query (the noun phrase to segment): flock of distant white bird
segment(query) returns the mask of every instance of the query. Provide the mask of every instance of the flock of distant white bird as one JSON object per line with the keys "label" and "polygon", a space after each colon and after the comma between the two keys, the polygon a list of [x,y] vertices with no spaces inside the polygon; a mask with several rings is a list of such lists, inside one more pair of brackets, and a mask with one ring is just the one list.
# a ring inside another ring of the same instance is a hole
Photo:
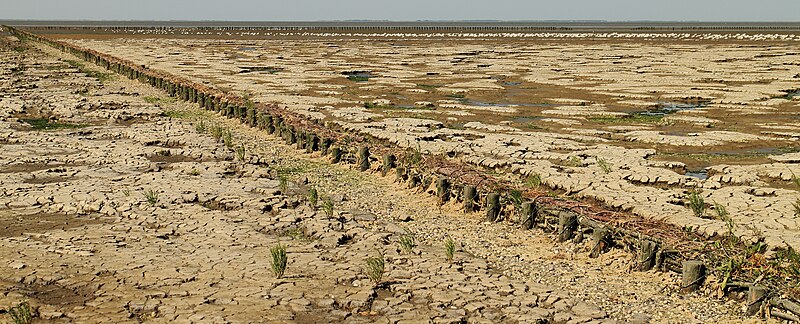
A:
{"label": "flock of distant white bird", "polygon": [[483,38],[547,38],[556,39],[560,38],[573,39],[581,38],[636,39],[686,39],[709,40],[739,40],[762,41],[800,41],[800,34],[773,34],[760,33],[756,34],[738,33],[622,33],[612,32],[608,33],[578,32],[571,33],[567,32],[561,33],[548,32],[538,33],[512,33],[508,32],[486,33],[453,32],[443,33],[352,33],[330,32],[254,32],[250,31],[234,32],[226,32],[202,30],[192,31],[188,29],[171,30],[138,29],[136,30],[112,30],[113,33],[153,35],[205,35],[259,37],[322,37],[327,38],[331,37],[380,38]]}

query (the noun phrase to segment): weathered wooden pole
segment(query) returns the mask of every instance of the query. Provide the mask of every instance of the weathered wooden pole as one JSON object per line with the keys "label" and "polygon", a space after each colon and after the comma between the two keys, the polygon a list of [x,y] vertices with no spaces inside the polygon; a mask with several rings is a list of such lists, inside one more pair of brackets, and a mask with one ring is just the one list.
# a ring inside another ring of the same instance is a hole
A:
{"label": "weathered wooden pole", "polygon": [[419,175],[413,175],[409,177],[408,184],[408,188],[413,188],[419,185],[421,181]]}
{"label": "weathered wooden pole", "polygon": [[272,115],[268,114],[265,114],[263,124],[264,122],[264,128],[267,132],[269,134],[274,134],[275,130],[274,124],[273,123],[273,119]]}
{"label": "weathered wooden pole", "polygon": [[363,147],[359,148],[358,154],[358,158],[359,170],[363,172],[364,171],[368,170],[370,167],[369,157],[370,155],[368,146],[361,146]]}
{"label": "weathered wooden pole", "polygon": [[747,316],[752,316],[760,313],[762,309],[762,306],[766,298],[767,293],[767,289],[765,287],[754,285],[750,285],[748,289],[747,298],[747,305],[748,305],[746,313]]}
{"label": "weathered wooden pole", "polygon": [[645,239],[641,239],[639,243],[639,260],[638,271],[648,271],[652,269],[656,264],[656,258],[658,246],[656,243]]}
{"label": "weathered wooden pole", "polygon": [[487,195],[486,202],[487,220],[493,222],[498,221],[501,208],[500,201],[500,197],[499,193],[491,193]]}
{"label": "weathered wooden pole", "polygon": [[465,185],[463,191],[464,213],[471,213],[475,211],[475,207],[478,205],[477,202],[478,201],[477,196],[477,192],[475,187],[470,185]]}
{"label": "weathered wooden pole", "polygon": [[299,150],[304,150],[307,142],[306,139],[306,133],[302,130],[298,129],[296,135],[297,140],[296,143],[296,148]]}
{"label": "weathered wooden pole", "polygon": [[336,164],[340,162],[341,161],[342,153],[341,148],[337,146],[336,146],[331,149],[331,162],[332,164]]}
{"label": "weathered wooden pole", "polygon": [[592,234],[592,248],[589,257],[592,258],[596,258],[607,250],[610,244],[608,243],[609,237],[609,233],[608,229],[604,228],[595,228]]}
{"label": "weathered wooden pole", "polygon": [[311,153],[319,150],[319,139],[316,134],[310,133],[310,132],[305,136],[307,136],[306,151],[307,153]]}
{"label": "weathered wooden pole", "polygon": [[572,238],[576,229],[578,224],[577,215],[573,213],[569,212],[563,212],[563,211],[558,214],[559,221],[558,234],[558,242],[564,242]]}
{"label": "weathered wooden pole", "polygon": [[393,154],[389,153],[388,153],[383,156],[382,173],[383,176],[386,176],[390,170],[396,167],[395,162],[396,162],[396,158]]}
{"label": "weathered wooden pole", "polygon": [[322,140],[321,147],[321,151],[322,155],[327,155],[333,143],[333,140],[329,138],[326,138]]}
{"label": "weathered wooden pole", "polygon": [[521,220],[522,228],[526,229],[530,229],[534,227],[536,219],[537,208],[534,201],[527,201],[522,204]]}
{"label": "weathered wooden pole", "polygon": [[698,290],[703,283],[705,279],[705,267],[702,261],[693,260],[691,261],[684,261],[682,264],[682,283],[680,291],[683,293],[688,293],[693,292]]}
{"label": "weathered wooden pole", "polygon": [[441,176],[437,178],[436,186],[437,192],[437,196],[439,199],[440,203],[444,203],[449,200],[450,192],[450,181],[445,177]]}

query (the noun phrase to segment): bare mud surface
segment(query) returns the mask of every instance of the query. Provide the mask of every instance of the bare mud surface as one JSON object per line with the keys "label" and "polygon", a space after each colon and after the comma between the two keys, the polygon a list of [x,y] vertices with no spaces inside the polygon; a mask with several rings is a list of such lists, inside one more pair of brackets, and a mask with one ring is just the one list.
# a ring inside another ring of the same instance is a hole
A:
{"label": "bare mud surface", "polygon": [[[743,321],[740,301],[713,299],[713,288],[685,296],[677,293],[680,278],[670,273],[629,271],[633,262],[626,251],[616,250],[595,259],[586,257],[587,244],[553,244],[547,234],[482,221],[482,215],[461,213],[455,205],[440,205],[428,195],[404,189],[376,172],[361,173],[343,166],[327,164],[316,154],[303,154],[258,131],[174,101],[154,89],[87,66],[75,66],[66,55],[7,37],[0,44],[0,178],[3,194],[0,201],[0,307],[4,309],[27,298],[40,318],[57,322],[278,322],[505,323],[698,322]],[[287,247],[288,263],[285,276],[277,280],[271,269],[270,248],[279,243]],[[377,284],[370,281],[365,271],[365,259],[384,255],[386,272]],[[315,187],[323,198],[330,197],[333,213],[309,205],[307,191]],[[230,146],[220,143],[204,133],[214,124],[232,131]],[[448,237],[455,241],[454,259],[447,261],[443,244]],[[417,244],[411,251],[402,250],[399,240],[410,235]]]}
{"label": "bare mud surface", "polygon": [[734,233],[745,240],[763,240],[773,248],[800,247],[800,223],[794,207],[798,189],[791,181],[800,171],[798,161],[800,68],[795,35],[701,34],[537,34],[528,39],[517,34],[500,41],[496,35],[442,35],[386,34],[289,33],[220,35],[142,35],[131,31],[124,35],[60,35],[69,42],[190,79],[221,90],[241,94],[261,102],[277,103],[311,118],[333,122],[345,128],[387,140],[399,146],[452,156],[460,161],[526,177],[538,175],[544,184],[578,198],[591,198],[609,206],[694,229],[710,236],[727,233],[727,226],[711,208],[697,216],[688,207],[688,193],[697,191],[708,205],[724,207],[735,224]]}

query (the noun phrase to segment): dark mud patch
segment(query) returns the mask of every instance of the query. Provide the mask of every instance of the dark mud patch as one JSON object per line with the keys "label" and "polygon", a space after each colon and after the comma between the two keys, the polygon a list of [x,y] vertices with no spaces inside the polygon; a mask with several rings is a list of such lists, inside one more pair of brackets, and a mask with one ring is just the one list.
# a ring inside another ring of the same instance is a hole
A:
{"label": "dark mud patch", "polygon": [[50,184],[64,182],[70,180],[64,177],[54,176],[34,177],[36,176],[29,178],[28,178],[23,181],[23,183],[30,184],[35,184],[39,185],[46,184]]}
{"label": "dark mud patch", "polygon": [[187,162],[199,162],[198,159],[188,156],[180,154],[166,154],[164,153],[160,154],[156,154],[148,157],[148,160],[155,163],[162,163],[167,164]]}
{"label": "dark mud patch", "polygon": [[39,301],[40,303],[64,308],[69,308],[83,306],[88,302],[94,299],[94,291],[87,287],[72,289],[54,283],[48,284],[37,284],[39,283],[29,284],[18,283],[5,290],[19,293],[31,299]]}
{"label": "dark mud patch", "polygon": [[11,173],[27,173],[45,170],[70,166],[77,166],[80,164],[63,164],[55,163],[57,164],[39,163],[19,163],[16,164],[0,167],[0,174]]}
{"label": "dark mud patch", "polygon": [[171,140],[169,139],[164,141],[160,140],[157,140],[149,141],[142,143],[146,146],[154,146],[166,148],[181,148],[187,145],[183,142],[175,140]]}
{"label": "dark mud patch", "polygon": [[21,118],[20,121],[30,126],[32,130],[41,131],[46,131],[66,129],[74,129],[88,127],[88,124],[80,124],[65,122],[59,122],[59,121],[46,118]]}
{"label": "dark mud patch", "polygon": [[105,223],[108,221],[97,217],[68,215],[56,213],[15,214],[6,212],[0,214],[0,237],[15,237],[22,236],[26,233],[42,233],[54,230],[64,230],[89,225]]}

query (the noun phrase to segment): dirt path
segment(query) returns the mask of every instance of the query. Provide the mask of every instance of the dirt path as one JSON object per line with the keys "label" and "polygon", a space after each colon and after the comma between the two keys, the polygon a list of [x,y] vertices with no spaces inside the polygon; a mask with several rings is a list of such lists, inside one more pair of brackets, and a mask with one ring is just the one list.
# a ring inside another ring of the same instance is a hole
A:
{"label": "dirt path", "polygon": [[[737,320],[739,303],[723,304],[698,295],[682,296],[675,293],[678,278],[672,274],[627,272],[627,254],[619,250],[589,261],[582,245],[554,245],[545,233],[483,223],[481,215],[464,215],[448,204],[440,207],[431,196],[406,190],[375,173],[360,173],[343,166],[331,166],[317,156],[302,154],[262,133],[171,100],[153,89],[109,74],[102,84],[84,72],[103,72],[88,66],[80,71],[55,57],[64,55],[43,47],[14,50],[6,43],[0,47],[0,183],[3,191],[0,207],[0,309],[27,299],[37,308],[40,318],[65,322],[354,322],[571,322],[709,322]],[[286,247],[288,260],[285,277],[279,279],[272,273],[270,249],[280,243]],[[365,270],[366,259],[383,256],[385,272],[377,285],[370,281]],[[330,197],[333,207],[330,216],[323,208],[311,209],[306,199],[309,188],[316,188],[322,197]],[[230,147],[198,133],[216,125],[232,131]],[[449,236],[456,243],[453,262],[446,259],[444,243]],[[418,245],[408,252],[398,242],[409,234]]]}

